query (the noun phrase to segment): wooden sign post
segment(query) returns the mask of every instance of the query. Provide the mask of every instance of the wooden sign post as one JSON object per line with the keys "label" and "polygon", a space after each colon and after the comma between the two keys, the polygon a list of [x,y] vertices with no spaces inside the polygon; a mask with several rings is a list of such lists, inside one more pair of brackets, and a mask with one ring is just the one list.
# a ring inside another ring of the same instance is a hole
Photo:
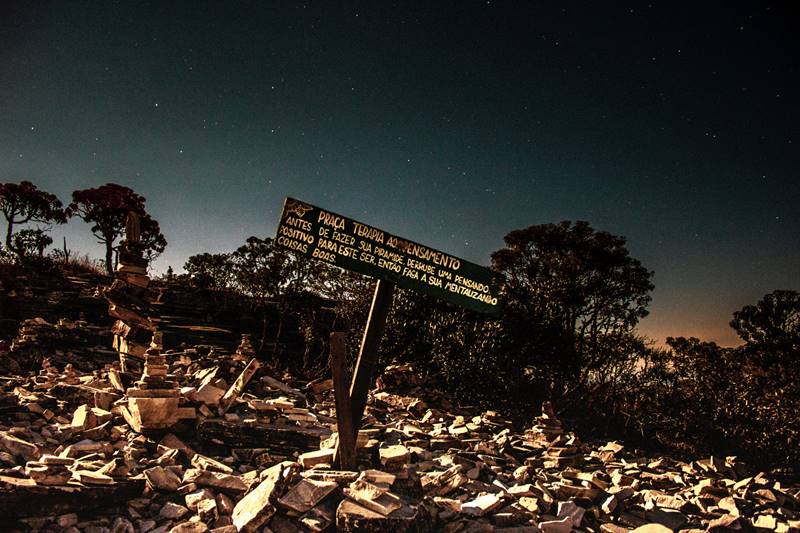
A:
{"label": "wooden sign post", "polygon": [[351,407],[348,379],[346,368],[346,353],[345,334],[340,332],[333,332],[330,336],[330,362],[334,391],[337,419],[338,439],[333,461],[341,470],[356,470],[356,442],[358,429],[355,428]]}
{"label": "wooden sign post", "polygon": [[277,232],[276,243],[299,254],[320,260],[336,266],[378,278],[352,381],[346,395],[346,350],[343,333],[331,334],[331,366],[337,409],[338,442],[334,460],[341,469],[355,470],[357,437],[376,363],[378,351],[395,286],[417,290],[476,311],[496,316],[500,312],[502,277],[492,270],[450,255],[295,199],[286,198]]}
{"label": "wooden sign post", "polygon": [[336,401],[338,438],[334,461],[342,470],[356,470],[356,441],[367,399],[369,388],[377,361],[377,355],[386,320],[391,303],[394,286],[390,281],[378,280],[376,286],[352,381],[349,387],[349,395],[342,394],[347,391],[346,378],[346,351],[343,333],[331,333],[331,361]]}

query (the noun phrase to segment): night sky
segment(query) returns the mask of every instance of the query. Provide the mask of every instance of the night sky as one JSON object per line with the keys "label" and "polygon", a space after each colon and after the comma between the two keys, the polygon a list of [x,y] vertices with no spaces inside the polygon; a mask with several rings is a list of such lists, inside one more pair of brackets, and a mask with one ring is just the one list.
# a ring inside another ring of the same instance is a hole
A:
{"label": "night sky", "polygon": [[[800,107],[798,103],[798,16],[783,4],[723,2],[583,3],[567,2],[280,2],[4,2],[0,4],[0,181],[28,180],[68,201],[72,190],[114,182],[129,186],[146,197],[148,210],[160,223],[169,245],[154,269],[180,268],[189,255],[206,251],[232,251],[250,235],[273,236],[284,196],[293,196],[484,265],[510,229],[563,220],[588,220],[594,227],[627,237],[631,254],[656,273],[651,313],[639,330],[660,342],[668,335],[692,335],[729,345],[738,340],[727,324],[734,311],[775,289],[800,289]],[[101,258],[103,252],[81,220],[53,230],[57,245],[65,234],[70,248]]]}

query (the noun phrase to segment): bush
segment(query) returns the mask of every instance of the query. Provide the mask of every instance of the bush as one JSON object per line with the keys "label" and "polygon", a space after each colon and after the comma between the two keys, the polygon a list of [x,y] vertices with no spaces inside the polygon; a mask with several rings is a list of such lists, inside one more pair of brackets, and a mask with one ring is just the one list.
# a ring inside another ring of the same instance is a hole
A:
{"label": "bush", "polygon": [[800,299],[794,291],[774,291],[755,304],[735,313],[732,324],[746,342],[739,348],[726,348],[695,338],[668,338],[669,350],[646,350],[638,371],[629,375],[612,399],[608,394],[594,396],[593,411],[606,411],[597,417],[620,421],[626,437],[637,437],[641,443],[657,444],[698,454],[737,455],[762,468],[781,468],[800,474],[800,355],[796,328]]}

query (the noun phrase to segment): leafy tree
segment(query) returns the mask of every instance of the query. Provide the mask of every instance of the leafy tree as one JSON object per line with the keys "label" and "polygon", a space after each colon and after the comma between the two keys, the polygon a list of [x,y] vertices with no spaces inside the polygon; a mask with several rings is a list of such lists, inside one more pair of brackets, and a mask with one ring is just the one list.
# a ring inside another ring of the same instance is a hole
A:
{"label": "leafy tree", "polygon": [[320,263],[298,256],[274,243],[270,238],[261,239],[252,236],[233,253],[234,273],[236,283],[243,292],[253,298],[257,308],[261,309],[263,313],[262,342],[259,350],[264,350],[267,321],[266,306],[273,302],[277,307],[279,314],[279,320],[274,343],[273,355],[277,355],[278,346],[287,314],[307,304],[305,297],[315,292],[315,280],[319,280]]}
{"label": "leafy tree", "polygon": [[23,181],[19,183],[0,183],[0,208],[7,222],[7,228],[5,240],[6,247],[13,251],[17,251],[12,237],[14,226],[32,222],[36,222],[45,224],[66,222],[66,215],[61,202],[55,195],[38,189],[35,185],[28,181]]}
{"label": "leafy tree", "polygon": [[691,384],[686,393],[691,394],[695,399],[693,407],[704,413],[708,418],[713,415],[712,411],[722,393],[726,391],[731,383],[731,378],[735,372],[741,371],[741,366],[735,355],[735,350],[721,347],[713,342],[703,341],[694,337],[668,337],[666,341],[672,352],[670,362],[678,383]]}
{"label": "leafy tree", "polygon": [[20,256],[28,256],[37,255],[40,257],[44,257],[44,251],[49,245],[53,243],[53,239],[42,229],[25,229],[14,234],[13,240],[15,249]]}
{"label": "leafy tree", "polygon": [[284,264],[288,262],[288,253],[281,248],[276,246],[270,238],[262,239],[252,236],[247,239],[245,244],[240,247],[233,253],[232,257],[234,264],[234,275],[237,284],[242,291],[259,302],[263,302],[278,293],[283,281],[283,272]]}
{"label": "leafy tree", "polygon": [[335,315],[332,327],[334,331],[347,332],[350,346],[358,346],[362,335],[375,285],[375,281],[371,278],[348,270],[338,269],[334,271],[332,266],[331,274],[327,278],[326,289],[323,294],[336,302],[335,309]]}
{"label": "leafy tree", "polygon": [[[796,445],[800,438],[800,381],[797,369],[778,365],[764,366],[762,357],[751,357],[753,347],[726,348],[694,338],[667,338],[671,351],[669,365],[675,377],[675,385],[668,401],[638,414],[642,418],[653,419],[654,415],[662,420],[661,426],[673,425],[680,439],[700,445],[715,453],[743,455],[761,465],[800,464],[800,450]],[[652,397],[659,394],[658,388],[642,391],[645,396]]]}
{"label": "leafy tree", "polygon": [[754,305],[747,305],[740,310],[735,312],[730,325],[745,342],[745,351],[752,360],[765,367],[775,364],[792,364],[800,368],[800,293],[789,290],[777,290],[766,295]]}
{"label": "leafy tree", "polygon": [[[508,343],[501,321],[487,319],[482,315],[433,297],[410,290],[396,289],[387,322],[387,329],[381,344],[383,362],[388,363],[392,359],[404,362],[412,362],[422,371],[440,378],[442,386],[459,397],[462,402],[487,404],[512,397],[520,398],[512,392],[521,382],[508,371],[507,364],[516,358]],[[360,336],[363,325],[362,321],[355,333]],[[368,300],[362,304],[365,311],[368,307]],[[476,382],[482,382],[482,387],[475,387]],[[514,371],[519,374],[519,366]]]}
{"label": "leafy tree", "polygon": [[216,254],[206,253],[190,256],[183,268],[188,274],[193,285],[198,287],[220,289],[228,288],[233,280],[233,263],[231,254],[221,253]]}
{"label": "leafy tree", "polygon": [[[414,291],[397,289],[381,346],[382,363],[393,361],[414,362],[421,371],[439,377],[440,386],[457,396],[461,402],[495,408],[501,407],[508,412],[529,412],[532,406],[545,399],[551,399],[563,393],[564,378],[563,361],[570,348],[570,338],[565,337],[561,330],[519,311],[519,306],[507,304],[500,317],[492,318]],[[355,330],[350,342],[357,346],[369,302],[366,294],[353,301],[360,310],[360,315],[350,310]]]}
{"label": "leafy tree", "polygon": [[72,201],[67,209],[69,216],[77,216],[86,222],[92,224],[91,231],[106,248],[105,259],[106,269],[109,275],[114,274],[112,261],[117,239],[123,235],[128,212],[136,212],[140,217],[141,246],[147,259],[153,260],[164,250],[167,244],[158,224],[145,210],[145,198],[139,195],[129,188],[110,183],[97,188],[74,191],[72,195]]}
{"label": "leafy tree", "polygon": [[[497,406],[501,403],[519,414],[544,399],[575,400],[600,391],[609,398],[634,369],[646,348],[633,330],[638,319],[646,315],[651,274],[629,255],[622,238],[594,230],[586,223],[535,226],[510,233],[506,238],[506,247],[493,254],[493,267],[507,277],[506,304],[500,317],[490,318],[412,291],[396,290],[381,349],[383,363],[393,359],[417,363],[422,370],[439,375],[442,385],[465,401]],[[351,343],[357,345],[371,292],[350,282],[352,297],[340,301],[338,314],[352,329]],[[486,386],[475,387],[477,381]]]}
{"label": "leafy tree", "polygon": [[572,338],[572,361],[568,363],[582,382],[605,366],[615,357],[625,357],[624,353],[614,347],[626,345],[639,319],[645,317],[653,285],[650,281],[652,274],[630,255],[624,238],[593,229],[587,221],[564,221],[558,224],[536,225],[510,232],[505,238],[506,247],[491,254],[493,266],[507,277],[510,312],[529,317],[535,323],[542,325],[556,340],[565,335]]}
{"label": "leafy tree", "polygon": [[624,418],[624,427],[636,426],[643,436],[654,437],[661,443],[698,453],[741,456],[761,467],[800,465],[800,360],[797,350],[797,316],[798,294],[792,291],[776,291],[765,296],[756,305],[749,305],[735,313],[731,325],[746,342],[738,348],[727,348],[695,338],[668,337],[669,350],[650,350],[643,355],[644,365],[636,372],[629,375],[626,389],[612,398],[595,396],[593,400],[603,406],[603,412],[613,411],[612,419]]}
{"label": "leafy tree", "polygon": [[143,256],[150,264],[159,257],[166,247],[167,242],[163,234],[161,233],[159,224],[148,213],[140,218],[141,239],[140,246],[143,251]]}

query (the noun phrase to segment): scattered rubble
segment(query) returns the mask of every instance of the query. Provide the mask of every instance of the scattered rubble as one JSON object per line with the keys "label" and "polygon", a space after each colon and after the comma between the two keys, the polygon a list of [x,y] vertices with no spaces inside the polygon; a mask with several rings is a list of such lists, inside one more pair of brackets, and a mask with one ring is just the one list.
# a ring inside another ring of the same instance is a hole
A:
{"label": "scattered rubble", "polygon": [[83,371],[90,371],[114,360],[117,354],[104,346],[107,342],[108,330],[81,320],[72,321],[63,318],[54,323],[49,322],[41,317],[21,320],[17,334],[7,350],[0,349],[0,375],[18,375],[39,370],[45,358],[51,363],[63,368],[67,364]]}
{"label": "scattered rubble", "polygon": [[[567,532],[579,530],[609,533],[693,530],[794,532],[800,530],[800,487],[784,485],[767,473],[750,473],[734,457],[712,457],[690,462],[646,456],[615,442],[588,445],[566,430],[547,403],[532,427],[519,434],[498,412],[468,413],[454,407],[424,385],[409,366],[389,367],[371,394],[358,440],[358,472],[335,470],[332,461],[336,441],[335,400],[329,379],[306,384],[279,381],[239,355],[160,353],[151,347],[156,373],[144,369],[144,376],[172,376],[181,409],[194,409],[197,414],[159,431],[138,432],[125,413],[133,393],[148,381],[121,393],[112,382],[118,362],[90,374],[46,363],[38,375],[3,382],[0,438],[0,512],[20,530],[120,531],[448,531]],[[207,385],[224,392],[220,395],[196,394]],[[220,409],[226,391],[234,389],[228,409]],[[166,409],[161,416],[169,422],[172,415]]]}
{"label": "scattered rubble", "polygon": [[[800,533],[800,485],[783,483],[767,472],[751,472],[734,457],[712,457],[685,462],[628,449],[620,442],[586,443],[565,428],[548,402],[527,430],[519,432],[496,411],[475,412],[458,408],[407,365],[390,366],[376,379],[356,441],[356,470],[337,470],[334,452],[338,440],[334,380],[325,378],[303,383],[288,376],[270,376],[257,361],[249,336],[243,336],[235,354],[189,346],[165,351],[148,302],[157,300],[146,274],[146,263],[136,249],[135,226],[121,250],[116,280],[104,293],[109,302],[116,359],[107,348],[83,346],[80,353],[62,349],[74,330],[94,328],[83,321],[50,324],[42,319],[24,320],[11,348],[14,365],[0,381],[0,509],[4,529],[108,533],[392,531],[569,533],[573,530],[608,533],[731,532]],[[35,352],[32,375],[23,375],[20,355]]]}

